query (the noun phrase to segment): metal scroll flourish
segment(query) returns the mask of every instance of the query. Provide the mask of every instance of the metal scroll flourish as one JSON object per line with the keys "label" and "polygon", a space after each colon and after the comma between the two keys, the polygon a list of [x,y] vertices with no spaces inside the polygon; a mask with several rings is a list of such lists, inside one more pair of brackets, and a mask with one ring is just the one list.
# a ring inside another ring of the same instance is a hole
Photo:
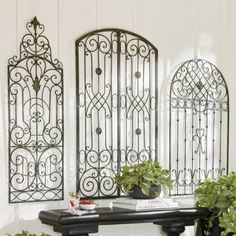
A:
{"label": "metal scroll flourish", "polygon": [[173,189],[171,193],[173,195],[192,194],[197,184],[206,178],[216,178],[220,175],[228,173],[228,155],[229,133],[229,102],[227,85],[221,72],[211,63],[205,60],[199,59],[184,62],[178,69],[173,78],[170,89],[170,127],[169,131],[170,145],[170,169],[172,173],[172,178],[175,180]]}
{"label": "metal scroll flourish", "polygon": [[142,37],[133,33],[117,29],[105,29],[91,32],[80,38],[76,41],[77,99],[77,190],[85,197],[92,197],[103,198],[122,195],[115,185],[113,178],[114,174],[120,171],[122,166],[141,162],[150,158],[157,159],[157,66],[157,50],[152,44]]}
{"label": "metal scroll flourish", "polygon": [[57,59],[53,60],[48,39],[43,35],[44,31],[44,26],[38,22],[36,16],[31,22],[27,23],[26,27],[29,32],[23,36],[20,46],[20,53],[19,57],[15,56],[8,60],[8,89],[9,123],[9,203],[40,201],[53,200],[59,200],[63,199],[63,80],[63,72],[62,65]]}

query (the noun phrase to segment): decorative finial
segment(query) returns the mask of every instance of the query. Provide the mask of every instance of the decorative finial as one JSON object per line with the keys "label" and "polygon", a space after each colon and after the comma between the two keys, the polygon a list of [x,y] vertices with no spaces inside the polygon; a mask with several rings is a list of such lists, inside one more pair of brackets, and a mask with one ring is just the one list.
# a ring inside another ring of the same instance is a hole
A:
{"label": "decorative finial", "polygon": [[33,17],[35,18],[31,21],[31,23],[34,27],[35,31],[36,29],[36,27],[41,24],[39,22],[37,19],[37,17]]}

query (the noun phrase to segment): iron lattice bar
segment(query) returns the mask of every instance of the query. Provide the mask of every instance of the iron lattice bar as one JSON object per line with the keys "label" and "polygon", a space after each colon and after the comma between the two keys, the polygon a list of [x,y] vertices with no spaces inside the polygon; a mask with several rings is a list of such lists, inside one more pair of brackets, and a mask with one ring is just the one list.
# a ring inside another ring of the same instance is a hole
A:
{"label": "iron lattice bar", "polygon": [[63,199],[63,149],[64,145],[63,140],[63,73],[62,64],[57,60],[52,60],[51,50],[48,39],[43,34],[44,30],[44,26],[38,22],[36,17],[26,25],[28,33],[23,36],[20,46],[20,53],[19,57],[15,56],[8,60],[8,93],[9,115],[9,203],[40,201],[53,200],[59,200]]}
{"label": "iron lattice bar", "polygon": [[137,163],[150,158],[157,159],[157,50],[152,44],[142,37],[133,33],[117,29],[104,29],[91,32],[80,38],[76,42],[77,108],[77,190],[85,197],[94,197],[103,198],[121,195],[119,191],[116,187],[113,178],[114,174],[118,172],[123,165]]}
{"label": "iron lattice bar", "polygon": [[170,117],[169,138],[170,142],[169,161],[173,179],[175,180],[173,189],[171,195],[193,194],[195,188],[198,183],[206,178],[216,178],[220,175],[228,173],[229,116],[229,106],[228,89],[223,76],[219,70],[210,62],[200,59],[185,61],[179,68],[175,74],[171,83],[170,90],[170,100],[169,105],[170,109],[169,113]]}

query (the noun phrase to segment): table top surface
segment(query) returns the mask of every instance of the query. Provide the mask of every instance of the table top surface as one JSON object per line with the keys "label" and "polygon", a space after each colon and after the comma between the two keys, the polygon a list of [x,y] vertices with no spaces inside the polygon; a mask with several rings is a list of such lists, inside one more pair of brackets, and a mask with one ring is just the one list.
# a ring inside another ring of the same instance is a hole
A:
{"label": "table top surface", "polygon": [[44,223],[51,225],[63,225],[80,224],[84,223],[89,224],[96,224],[100,225],[132,223],[147,222],[151,222],[160,223],[166,221],[178,221],[181,219],[184,221],[207,217],[211,214],[206,208],[194,207],[179,208],[161,209],[139,210],[138,211],[119,208],[101,207],[103,208],[97,208],[94,210],[79,216],[71,214],[62,209],[60,209],[41,211],[39,214],[39,219]]}

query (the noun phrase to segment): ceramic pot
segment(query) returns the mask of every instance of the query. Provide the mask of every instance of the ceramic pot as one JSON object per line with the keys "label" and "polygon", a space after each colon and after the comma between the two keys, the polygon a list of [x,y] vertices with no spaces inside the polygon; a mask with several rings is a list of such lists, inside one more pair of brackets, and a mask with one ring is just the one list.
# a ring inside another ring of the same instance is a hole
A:
{"label": "ceramic pot", "polygon": [[149,195],[144,194],[141,189],[140,187],[135,185],[130,193],[129,192],[130,197],[134,198],[135,199],[151,199],[155,198],[160,195],[161,190],[161,186],[160,185],[156,186],[152,186],[149,190]]}

